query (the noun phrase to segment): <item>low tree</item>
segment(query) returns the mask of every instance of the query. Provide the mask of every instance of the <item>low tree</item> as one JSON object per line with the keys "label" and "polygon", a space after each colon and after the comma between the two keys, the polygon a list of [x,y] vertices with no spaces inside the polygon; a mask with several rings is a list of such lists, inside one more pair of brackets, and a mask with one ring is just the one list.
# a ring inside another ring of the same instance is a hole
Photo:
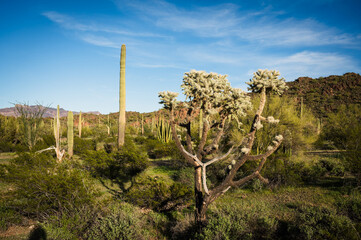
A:
{"label": "low tree", "polygon": [[43,116],[47,108],[39,104],[34,106],[30,106],[27,104],[15,104],[15,109],[16,115],[19,120],[20,124],[20,128],[22,133],[21,138],[24,144],[28,146],[29,150],[32,150],[35,145],[40,139],[39,132],[43,118]]}
{"label": "low tree", "polygon": [[[264,153],[257,155],[250,154],[255,141],[256,131],[263,127],[262,122],[277,123],[278,121],[271,116],[265,118],[262,114],[266,101],[266,93],[272,91],[281,95],[286,88],[284,79],[279,79],[279,71],[258,70],[248,84],[252,92],[262,95],[249,132],[239,142],[234,141],[225,154],[221,152],[219,146],[222,138],[225,134],[229,120],[233,120],[240,124],[240,117],[246,116],[246,110],[251,108],[250,98],[246,93],[239,89],[231,87],[226,75],[193,70],[184,74],[182,89],[186,97],[186,101],[181,103],[176,100],[178,93],[168,92],[159,92],[160,102],[170,112],[170,122],[173,138],[177,147],[188,162],[194,166],[195,188],[195,220],[198,227],[202,227],[206,222],[206,211],[209,205],[232,187],[240,187],[250,180],[257,177],[264,182],[269,181],[261,176],[260,172],[268,156],[277,150],[283,139],[282,135],[275,136],[274,140]],[[206,167],[221,160],[229,161],[229,170],[223,181],[212,189],[208,189]],[[200,111],[202,111],[203,125],[201,137],[197,144],[191,133],[191,129]],[[237,171],[248,161],[258,161],[258,165],[252,174],[237,179]],[[186,135],[184,145],[177,135],[176,124],[186,129]],[[187,113],[182,117],[180,110]]]}

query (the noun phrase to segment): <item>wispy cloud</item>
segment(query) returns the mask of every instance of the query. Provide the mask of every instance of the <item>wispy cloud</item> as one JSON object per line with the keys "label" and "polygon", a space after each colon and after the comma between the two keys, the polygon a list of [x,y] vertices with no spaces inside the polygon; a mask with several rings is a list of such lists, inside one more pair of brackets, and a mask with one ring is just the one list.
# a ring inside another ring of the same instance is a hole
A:
{"label": "wispy cloud", "polygon": [[133,64],[134,66],[146,68],[169,68],[184,69],[183,67],[175,66],[177,65],[163,64],[152,64],[140,63],[137,63]]}
{"label": "wispy cloud", "polygon": [[66,29],[84,32],[93,32],[108,33],[128,36],[135,37],[141,37],[164,38],[169,38],[168,36],[146,32],[135,32],[117,28],[116,27],[103,24],[99,23],[95,23],[90,20],[83,21],[87,23],[82,23],[81,21],[76,19],[73,17],[53,11],[49,11],[41,14],[46,17],[50,20],[58,24],[62,27]]}
{"label": "wispy cloud", "polygon": [[261,44],[265,46],[317,46],[338,44],[339,45],[356,45],[357,37],[343,33],[336,29],[330,28],[312,19],[297,20],[292,18],[276,18],[283,12],[273,12],[266,8],[261,11],[244,11],[235,4],[224,4],[208,7],[195,7],[191,9],[184,9],[162,0],[141,1],[128,1],[120,0],[116,2],[123,7],[126,5],[143,15],[148,16],[148,20],[160,27],[176,32],[190,32],[197,36],[210,38],[233,37],[253,43]]}
{"label": "wispy cloud", "polygon": [[279,69],[286,77],[287,75],[287,80],[293,80],[298,77],[306,75],[310,77],[314,77],[325,76],[333,74],[342,74],[350,71],[354,71],[360,67],[351,57],[335,53],[314,52],[308,51],[303,51],[288,56],[275,58],[273,59],[272,63],[266,64],[264,65],[270,68]]}
{"label": "wispy cloud", "polygon": [[88,34],[84,35],[80,35],[79,38],[84,41],[90,44],[103,47],[107,47],[119,49],[120,47],[119,42],[114,42],[111,40],[105,37],[100,36],[96,36]]}

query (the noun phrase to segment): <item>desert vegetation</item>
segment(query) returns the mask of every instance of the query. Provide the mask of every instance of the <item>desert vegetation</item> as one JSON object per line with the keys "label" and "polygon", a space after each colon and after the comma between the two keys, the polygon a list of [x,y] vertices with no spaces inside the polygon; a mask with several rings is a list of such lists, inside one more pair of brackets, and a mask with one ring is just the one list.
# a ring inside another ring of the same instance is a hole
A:
{"label": "desert vegetation", "polygon": [[125,45],[121,53],[120,92],[120,114],[99,115],[69,112],[67,117],[60,117],[58,105],[55,117],[44,117],[47,108],[39,105],[35,108],[25,104],[15,105],[17,116],[0,116],[0,238],[5,239],[360,239],[361,229],[361,115],[360,104],[351,102],[343,103],[327,111],[311,104],[310,98],[298,95],[294,87],[288,92],[289,85],[276,70],[258,70],[248,84],[250,93],[231,87],[226,75],[193,70],[185,73],[181,85],[186,101],[176,101],[177,93],[166,91],[159,93],[160,101],[164,108],[152,113],[125,112]]}

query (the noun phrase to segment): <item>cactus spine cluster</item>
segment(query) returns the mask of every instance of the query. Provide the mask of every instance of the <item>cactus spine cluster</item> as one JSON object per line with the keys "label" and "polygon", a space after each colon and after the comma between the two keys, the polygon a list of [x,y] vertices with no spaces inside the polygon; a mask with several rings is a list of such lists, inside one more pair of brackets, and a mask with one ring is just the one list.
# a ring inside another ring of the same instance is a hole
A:
{"label": "cactus spine cluster", "polygon": [[73,113],[70,111],[68,112],[67,131],[68,129],[67,134],[68,148],[68,152],[70,159],[73,155],[73,146],[74,142],[73,127]]}
{"label": "cactus spine cluster", "polygon": [[79,134],[79,138],[81,138],[82,128],[82,115],[80,110],[79,117],[78,126]]}
{"label": "cactus spine cluster", "polygon": [[124,44],[121,46],[120,67],[120,76],[119,97],[119,113],[118,134],[118,148],[119,148],[124,145],[125,130],[126,118],[125,114],[126,104],[126,91],[125,86],[126,88],[125,81],[125,67],[126,51],[126,47]]}
{"label": "cactus spine cluster", "polygon": [[169,123],[164,120],[163,118],[159,118],[158,122],[156,125],[157,132],[157,136],[158,140],[164,143],[169,143],[172,139],[171,127],[170,127]]}

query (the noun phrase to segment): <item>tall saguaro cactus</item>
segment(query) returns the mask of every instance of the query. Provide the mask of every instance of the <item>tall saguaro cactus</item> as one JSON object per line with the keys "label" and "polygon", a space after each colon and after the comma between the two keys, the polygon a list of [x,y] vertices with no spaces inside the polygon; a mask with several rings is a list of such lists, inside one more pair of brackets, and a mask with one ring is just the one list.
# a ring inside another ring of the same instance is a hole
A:
{"label": "tall saguaro cactus", "polygon": [[79,138],[81,138],[82,128],[82,115],[80,110],[79,117],[78,126],[79,134]]}
{"label": "tall saguaro cactus", "polygon": [[54,116],[54,134],[56,145],[55,150],[57,157],[58,161],[61,162],[65,151],[60,151],[60,114],[59,105],[57,105],[57,112],[56,119]]}
{"label": "tall saguaro cactus", "polygon": [[118,134],[118,148],[119,148],[124,145],[125,130],[126,118],[125,114],[126,106],[126,94],[125,73],[125,67],[126,51],[126,47],[124,44],[121,46],[120,63],[120,76],[119,97],[119,113]]}
{"label": "tall saguaro cactus", "polygon": [[68,148],[68,152],[70,159],[73,155],[73,146],[74,142],[73,127],[73,114],[70,110],[68,113],[67,126],[67,134]]}

